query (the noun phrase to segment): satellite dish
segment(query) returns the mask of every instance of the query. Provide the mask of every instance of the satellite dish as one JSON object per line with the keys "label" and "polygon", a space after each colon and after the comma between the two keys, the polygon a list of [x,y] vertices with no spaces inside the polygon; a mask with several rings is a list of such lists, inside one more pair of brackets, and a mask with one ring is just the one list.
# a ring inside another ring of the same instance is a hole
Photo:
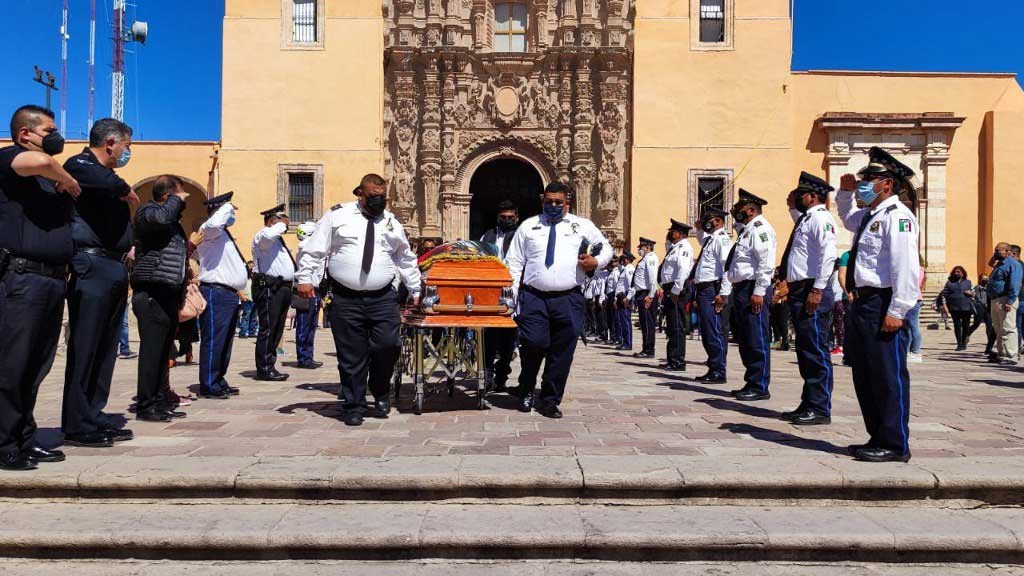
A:
{"label": "satellite dish", "polygon": [[138,21],[132,24],[131,33],[132,40],[144,44],[148,36],[148,22]]}

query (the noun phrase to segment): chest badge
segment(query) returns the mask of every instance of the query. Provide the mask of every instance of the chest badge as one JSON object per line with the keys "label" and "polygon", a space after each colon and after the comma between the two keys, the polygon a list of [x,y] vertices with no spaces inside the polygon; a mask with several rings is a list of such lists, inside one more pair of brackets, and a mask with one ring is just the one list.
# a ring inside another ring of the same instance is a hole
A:
{"label": "chest badge", "polygon": [[880,227],[880,222],[874,222],[870,225],[869,229],[871,233],[872,232],[875,233],[879,231]]}

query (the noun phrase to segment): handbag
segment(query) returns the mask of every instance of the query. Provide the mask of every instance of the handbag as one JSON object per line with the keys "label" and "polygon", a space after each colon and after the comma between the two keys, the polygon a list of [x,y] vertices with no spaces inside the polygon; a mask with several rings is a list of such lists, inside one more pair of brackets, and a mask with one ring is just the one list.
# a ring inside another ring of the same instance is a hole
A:
{"label": "handbag", "polygon": [[189,283],[186,288],[185,297],[179,311],[179,323],[188,321],[198,317],[205,311],[207,304],[198,287],[194,284]]}

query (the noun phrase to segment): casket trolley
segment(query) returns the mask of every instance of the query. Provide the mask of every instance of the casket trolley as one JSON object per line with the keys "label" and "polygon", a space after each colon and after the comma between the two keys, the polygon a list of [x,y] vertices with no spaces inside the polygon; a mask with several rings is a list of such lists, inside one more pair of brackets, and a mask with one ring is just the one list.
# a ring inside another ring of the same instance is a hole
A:
{"label": "casket trolley", "polygon": [[402,322],[402,349],[392,382],[392,394],[396,406],[403,378],[408,377],[415,387],[413,410],[416,415],[422,414],[425,395],[447,393],[448,397],[454,397],[456,385],[460,383],[475,390],[478,410],[488,408],[486,397],[492,383],[485,367],[484,333],[487,328],[514,328],[512,282],[508,269],[496,256],[492,247],[474,242],[463,241],[440,246],[419,259],[423,279],[420,306],[404,311]]}

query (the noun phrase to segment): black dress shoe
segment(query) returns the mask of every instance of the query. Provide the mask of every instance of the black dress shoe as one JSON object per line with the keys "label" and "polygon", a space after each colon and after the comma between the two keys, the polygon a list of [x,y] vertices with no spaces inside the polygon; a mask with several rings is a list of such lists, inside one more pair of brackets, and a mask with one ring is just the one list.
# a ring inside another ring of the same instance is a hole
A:
{"label": "black dress shoe", "polygon": [[167,422],[172,419],[166,411],[158,410],[152,410],[136,413],[136,419],[138,420],[152,422]]}
{"label": "black dress shoe", "polygon": [[377,418],[388,419],[391,408],[389,399],[381,399],[375,401],[374,404],[375,414]]}
{"label": "black dress shoe", "polygon": [[705,384],[726,384],[727,380],[725,376],[721,375],[714,375],[703,378],[703,380],[697,380]]}
{"label": "black dress shoe", "polygon": [[254,380],[261,381],[270,381],[277,382],[284,381],[288,379],[288,375],[275,372],[258,372]]}
{"label": "black dress shoe", "polygon": [[536,411],[543,416],[552,419],[559,419],[563,417],[563,415],[558,407],[552,403],[548,403],[537,406]]}
{"label": "black dress shoe", "polygon": [[348,412],[343,415],[342,420],[346,426],[360,426],[364,423],[364,418],[362,414],[355,412]]}
{"label": "black dress shoe", "polygon": [[236,387],[226,386],[226,390],[229,395],[239,395],[240,393],[240,389]]}
{"label": "black dress shoe", "polygon": [[109,436],[102,432],[92,432],[94,433],[65,435],[64,439],[64,443],[68,445],[86,447],[109,447],[113,446],[113,441]]}
{"label": "black dress shoe", "polygon": [[666,371],[677,372],[686,372],[686,366],[685,362],[680,364],[671,364],[664,368]]}
{"label": "black dress shoe", "polygon": [[531,412],[533,408],[534,394],[531,392],[523,396],[519,396],[519,402],[517,406],[518,411],[525,413]]}
{"label": "black dress shoe", "polygon": [[864,447],[855,451],[855,459],[868,462],[905,462],[909,461],[911,457],[911,453],[900,454],[888,449],[876,447]]}
{"label": "black dress shoe", "polygon": [[183,411],[178,411],[171,409],[167,409],[165,412],[172,420],[175,419],[183,418],[187,417],[187,413]]}
{"label": "black dress shoe", "polygon": [[823,414],[813,410],[805,410],[793,416],[790,420],[792,424],[800,426],[825,425],[832,423],[829,415]]}
{"label": "black dress shoe", "polygon": [[11,471],[24,471],[36,469],[37,465],[36,461],[19,452],[14,452],[0,456],[0,469]]}
{"label": "black dress shoe", "polygon": [[199,394],[200,398],[209,399],[213,399],[224,400],[229,398],[229,393],[226,389],[222,391],[206,391],[200,390]]}
{"label": "black dress shoe", "polygon": [[50,463],[57,462],[65,461],[65,455],[62,451],[56,450],[47,450],[38,446],[34,446],[27,450],[22,450],[22,455],[36,462]]}
{"label": "black dress shoe", "polygon": [[847,446],[847,451],[850,456],[856,456],[857,451],[869,447],[869,444],[852,444]]}
{"label": "black dress shoe", "polygon": [[794,417],[806,411],[806,410],[802,405],[795,410],[780,413],[780,420],[790,421]]}
{"label": "black dress shoe", "polygon": [[117,442],[128,441],[134,438],[133,432],[128,429],[105,428],[100,431],[109,436],[113,442]]}
{"label": "black dress shoe", "polygon": [[649,358],[654,358],[653,354],[652,354],[645,352],[641,352],[637,353],[634,353],[632,357],[644,359]]}
{"label": "black dress shoe", "polygon": [[770,392],[759,390],[755,388],[747,387],[739,390],[733,391],[733,395],[736,400],[747,402],[752,401],[767,400],[771,398]]}
{"label": "black dress shoe", "polygon": [[497,393],[503,393],[509,391],[505,382],[494,382],[490,391]]}
{"label": "black dress shoe", "polygon": [[301,362],[296,364],[296,367],[302,369],[316,369],[322,367],[324,363],[317,361],[311,361],[309,362]]}

